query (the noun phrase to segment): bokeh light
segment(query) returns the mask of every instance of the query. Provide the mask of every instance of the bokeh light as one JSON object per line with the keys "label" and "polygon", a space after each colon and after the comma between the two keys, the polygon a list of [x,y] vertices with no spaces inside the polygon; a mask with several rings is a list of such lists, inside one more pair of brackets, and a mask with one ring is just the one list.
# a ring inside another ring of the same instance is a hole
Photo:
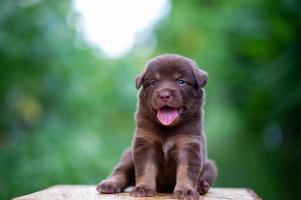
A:
{"label": "bokeh light", "polygon": [[81,15],[81,19],[78,25],[78,30],[82,31],[87,40],[93,45],[101,48],[101,49],[107,57],[119,57],[129,52],[136,41],[135,39],[137,35],[146,29],[153,29],[155,24],[156,24],[169,12],[170,8],[169,0],[151,0],[147,1],[135,0],[129,0],[125,1],[121,0],[74,0],[74,8]]}

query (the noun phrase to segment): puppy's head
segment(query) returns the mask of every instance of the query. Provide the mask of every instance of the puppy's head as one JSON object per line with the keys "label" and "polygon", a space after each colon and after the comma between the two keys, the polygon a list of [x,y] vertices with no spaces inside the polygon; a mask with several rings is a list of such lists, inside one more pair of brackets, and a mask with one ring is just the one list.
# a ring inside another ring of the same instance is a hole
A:
{"label": "puppy's head", "polygon": [[165,126],[172,126],[187,120],[201,112],[200,109],[202,102],[203,90],[202,88],[206,85],[208,78],[207,73],[197,67],[194,61],[184,57],[172,54],[168,54],[156,57],[149,61],[146,66],[144,71],[136,78],[136,86],[138,90],[142,85],[142,89],[139,96],[140,98],[140,110],[143,110],[146,114],[150,116],[157,122]]}

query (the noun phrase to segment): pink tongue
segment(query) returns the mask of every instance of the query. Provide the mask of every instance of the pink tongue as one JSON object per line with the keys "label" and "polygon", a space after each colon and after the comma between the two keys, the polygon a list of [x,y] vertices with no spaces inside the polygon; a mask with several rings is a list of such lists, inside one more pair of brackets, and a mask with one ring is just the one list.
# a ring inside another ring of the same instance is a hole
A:
{"label": "pink tongue", "polygon": [[168,107],[164,107],[160,108],[157,112],[157,117],[162,124],[166,126],[170,125],[177,117],[178,116],[178,112],[177,109]]}

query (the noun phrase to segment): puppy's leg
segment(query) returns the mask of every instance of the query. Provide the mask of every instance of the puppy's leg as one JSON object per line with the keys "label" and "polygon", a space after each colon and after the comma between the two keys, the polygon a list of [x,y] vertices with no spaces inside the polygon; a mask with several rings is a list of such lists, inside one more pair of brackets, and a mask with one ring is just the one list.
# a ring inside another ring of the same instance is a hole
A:
{"label": "puppy's leg", "polygon": [[157,150],[155,149],[155,145],[150,141],[146,140],[148,139],[136,137],[133,146],[134,144],[134,149],[133,154],[135,169],[136,181],[136,185],[132,190],[130,194],[135,197],[155,196],[156,192],[156,179],[158,170],[157,167]]}
{"label": "puppy's leg", "polygon": [[186,144],[179,144],[180,148],[176,149],[176,159],[175,157],[177,167],[176,176],[176,184],[174,190],[173,197],[177,199],[189,199],[194,200],[199,199],[199,194],[197,190],[197,181],[202,169],[202,164],[203,160],[203,156],[200,150],[200,143],[188,143]]}
{"label": "puppy's leg", "polygon": [[203,195],[207,193],[209,189],[212,185],[216,179],[217,175],[217,168],[214,162],[215,161],[210,160],[206,160],[206,161],[203,166],[203,168],[201,174],[199,178],[198,185],[198,192]]}
{"label": "puppy's leg", "polygon": [[125,150],[120,160],[120,161],[114,169],[111,176],[101,182],[97,185],[97,191],[101,193],[118,193],[122,191],[124,189],[132,182],[134,182],[134,168],[131,149],[126,149],[128,150]]}

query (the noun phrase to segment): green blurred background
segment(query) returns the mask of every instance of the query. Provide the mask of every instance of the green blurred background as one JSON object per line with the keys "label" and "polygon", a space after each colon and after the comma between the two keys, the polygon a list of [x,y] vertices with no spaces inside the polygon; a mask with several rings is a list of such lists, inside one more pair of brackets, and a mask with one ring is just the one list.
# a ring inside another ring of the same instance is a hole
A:
{"label": "green blurred background", "polygon": [[135,77],[143,68],[144,64],[148,59],[161,53],[172,52],[193,58],[210,76],[207,88],[207,94],[205,123],[208,142],[209,157],[217,161],[219,169],[219,176],[215,186],[222,187],[246,187],[254,189],[256,193],[264,199],[300,199],[301,183],[301,121],[301,5],[299,0],[233,0],[229,1],[209,0],[171,1],[171,8],[169,13],[155,29],[156,44],[150,54],[141,54],[148,44],[139,43],[125,56],[113,59],[105,59],[81,37],[78,36],[75,26],[78,16],[72,9],[72,2],[67,0],[62,1],[2,0],[0,9],[0,199],[7,199],[32,192],[57,184],[95,184],[107,176],[118,160],[122,150],[130,145],[134,127],[133,115],[135,110],[137,92],[134,86]]}

